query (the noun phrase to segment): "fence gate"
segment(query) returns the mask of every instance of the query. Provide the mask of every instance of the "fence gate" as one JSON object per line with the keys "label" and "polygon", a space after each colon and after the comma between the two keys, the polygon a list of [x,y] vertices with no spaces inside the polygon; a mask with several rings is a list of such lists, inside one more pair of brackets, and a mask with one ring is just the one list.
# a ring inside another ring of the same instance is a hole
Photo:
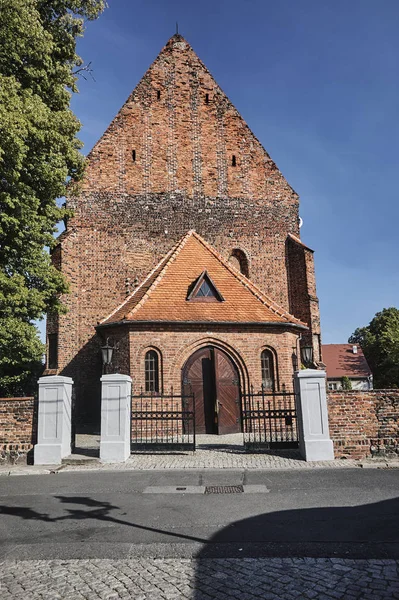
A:
{"label": "fence gate", "polygon": [[263,390],[255,393],[251,386],[251,392],[242,395],[243,401],[242,410],[244,442],[246,449],[264,448],[268,449],[281,448],[298,448],[298,438],[297,417],[295,401],[295,393],[287,392],[271,392]]}
{"label": "fence gate", "polygon": [[72,386],[71,399],[71,453],[74,453],[76,449],[76,443],[77,423],[77,419],[76,396],[76,390],[74,386]]}
{"label": "fence gate", "polygon": [[171,387],[170,394],[154,393],[150,395],[142,392],[138,395],[132,395],[131,412],[131,450],[165,450],[169,449],[180,450],[195,450],[195,411],[194,394],[182,395],[176,395]]}

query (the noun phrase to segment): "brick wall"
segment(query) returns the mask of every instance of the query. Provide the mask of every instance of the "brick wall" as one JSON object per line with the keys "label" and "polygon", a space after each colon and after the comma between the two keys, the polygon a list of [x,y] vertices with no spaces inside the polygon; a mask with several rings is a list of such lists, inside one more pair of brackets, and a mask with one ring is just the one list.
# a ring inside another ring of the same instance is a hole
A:
{"label": "brick wall", "polygon": [[286,244],[289,297],[289,308],[290,312],[308,324],[309,330],[302,333],[302,341],[303,345],[313,345],[314,362],[319,363],[322,359],[321,349],[319,304],[316,292],[316,286],[313,251],[305,246],[301,241],[290,236],[287,240]]}
{"label": "brick wall", "polygon": [[133,380],[133,387],[134,393],[139,393],[144,384],[144,360],[146,352],[153,347],[160,352],[163,369],[162,378],[163,388],[166,392],[172,385],[177,392],[181,386],[182,368],[188,359],[196,350],[207,345],[213,345],[225,351],[235,363],[240,374],[242,388],[248,390],[248,385],[253,385],[257,392],[261,387],[261,353],[263,349],[268,348],[272,350],[276,360],[277,384],[280,389],[284,383],[287,390],[291,390],[293,378],[292,352],[296,345],[298,336],[292,333],[284,332],[278,329],[267,331],[256,327],[231,330],[225,326],[204,326],[190,327],[186,326],[162,327],[154,325],[151,329],[130,331],[130,374]]}
{"label": "brick wall", "polygon": [[399,455],[399,390],[372,390],[368,391],[340,391],[334,392],[330,391],[327,393],[330,434],[334,444],[335,458],[345,457],[358,458],[364,458],[372,456]]}
{"label": "brick wall", "polygon": [[35,399],[31,397],[25,397],[21,398],[0,398],[0,462],[23,462],[27,460],[32,453],[34,444],[36,443],[37,427],[37,404]]}

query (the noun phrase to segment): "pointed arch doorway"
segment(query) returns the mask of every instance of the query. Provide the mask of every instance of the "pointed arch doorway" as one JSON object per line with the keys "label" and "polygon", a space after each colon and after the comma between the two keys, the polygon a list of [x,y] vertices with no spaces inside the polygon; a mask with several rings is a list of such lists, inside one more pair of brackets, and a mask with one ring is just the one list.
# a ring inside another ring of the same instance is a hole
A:
{"label": "pointed arch doorway", "polygon": [[195,396],[195,424],[196,433],[219,434],[237,433],[242,431],[241,421],[240,390],[239,374],[236,366],[227,354],[218,348],[211,346],[207,346],[193,353],[187,361],[182,370],[182,387],[185,393],[193,392]]}

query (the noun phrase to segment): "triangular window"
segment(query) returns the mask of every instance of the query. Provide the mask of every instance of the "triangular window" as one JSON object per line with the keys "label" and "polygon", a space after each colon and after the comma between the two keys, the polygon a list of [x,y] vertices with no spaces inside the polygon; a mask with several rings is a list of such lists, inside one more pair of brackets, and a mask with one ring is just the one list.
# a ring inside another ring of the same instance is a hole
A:
{"label": "triangular window", "polygon": [[206,271],[204,271],[193,283],[190,287],[189,294],[188,292],[187,300],[192,301],[216,301],[220,302],[224,300],[223,296],[221,294],[218,290],[215,285]]}
{"label": "triangular window", "polygon": [[208,297],[215,296],[215,291],[208,282],[204,279],[196,295],[196,297]]}

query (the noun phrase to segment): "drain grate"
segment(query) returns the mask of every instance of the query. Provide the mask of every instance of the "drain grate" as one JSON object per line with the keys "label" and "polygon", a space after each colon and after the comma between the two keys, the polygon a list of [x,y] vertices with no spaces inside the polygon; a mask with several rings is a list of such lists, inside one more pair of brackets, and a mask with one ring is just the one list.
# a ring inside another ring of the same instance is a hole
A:
{"label": "drain grate", "polygon": [[225,486],[206,486],[205,489],[205,494],[226,494],[239,493],[243,493],[244,491],[243,485],[227,485]]}

